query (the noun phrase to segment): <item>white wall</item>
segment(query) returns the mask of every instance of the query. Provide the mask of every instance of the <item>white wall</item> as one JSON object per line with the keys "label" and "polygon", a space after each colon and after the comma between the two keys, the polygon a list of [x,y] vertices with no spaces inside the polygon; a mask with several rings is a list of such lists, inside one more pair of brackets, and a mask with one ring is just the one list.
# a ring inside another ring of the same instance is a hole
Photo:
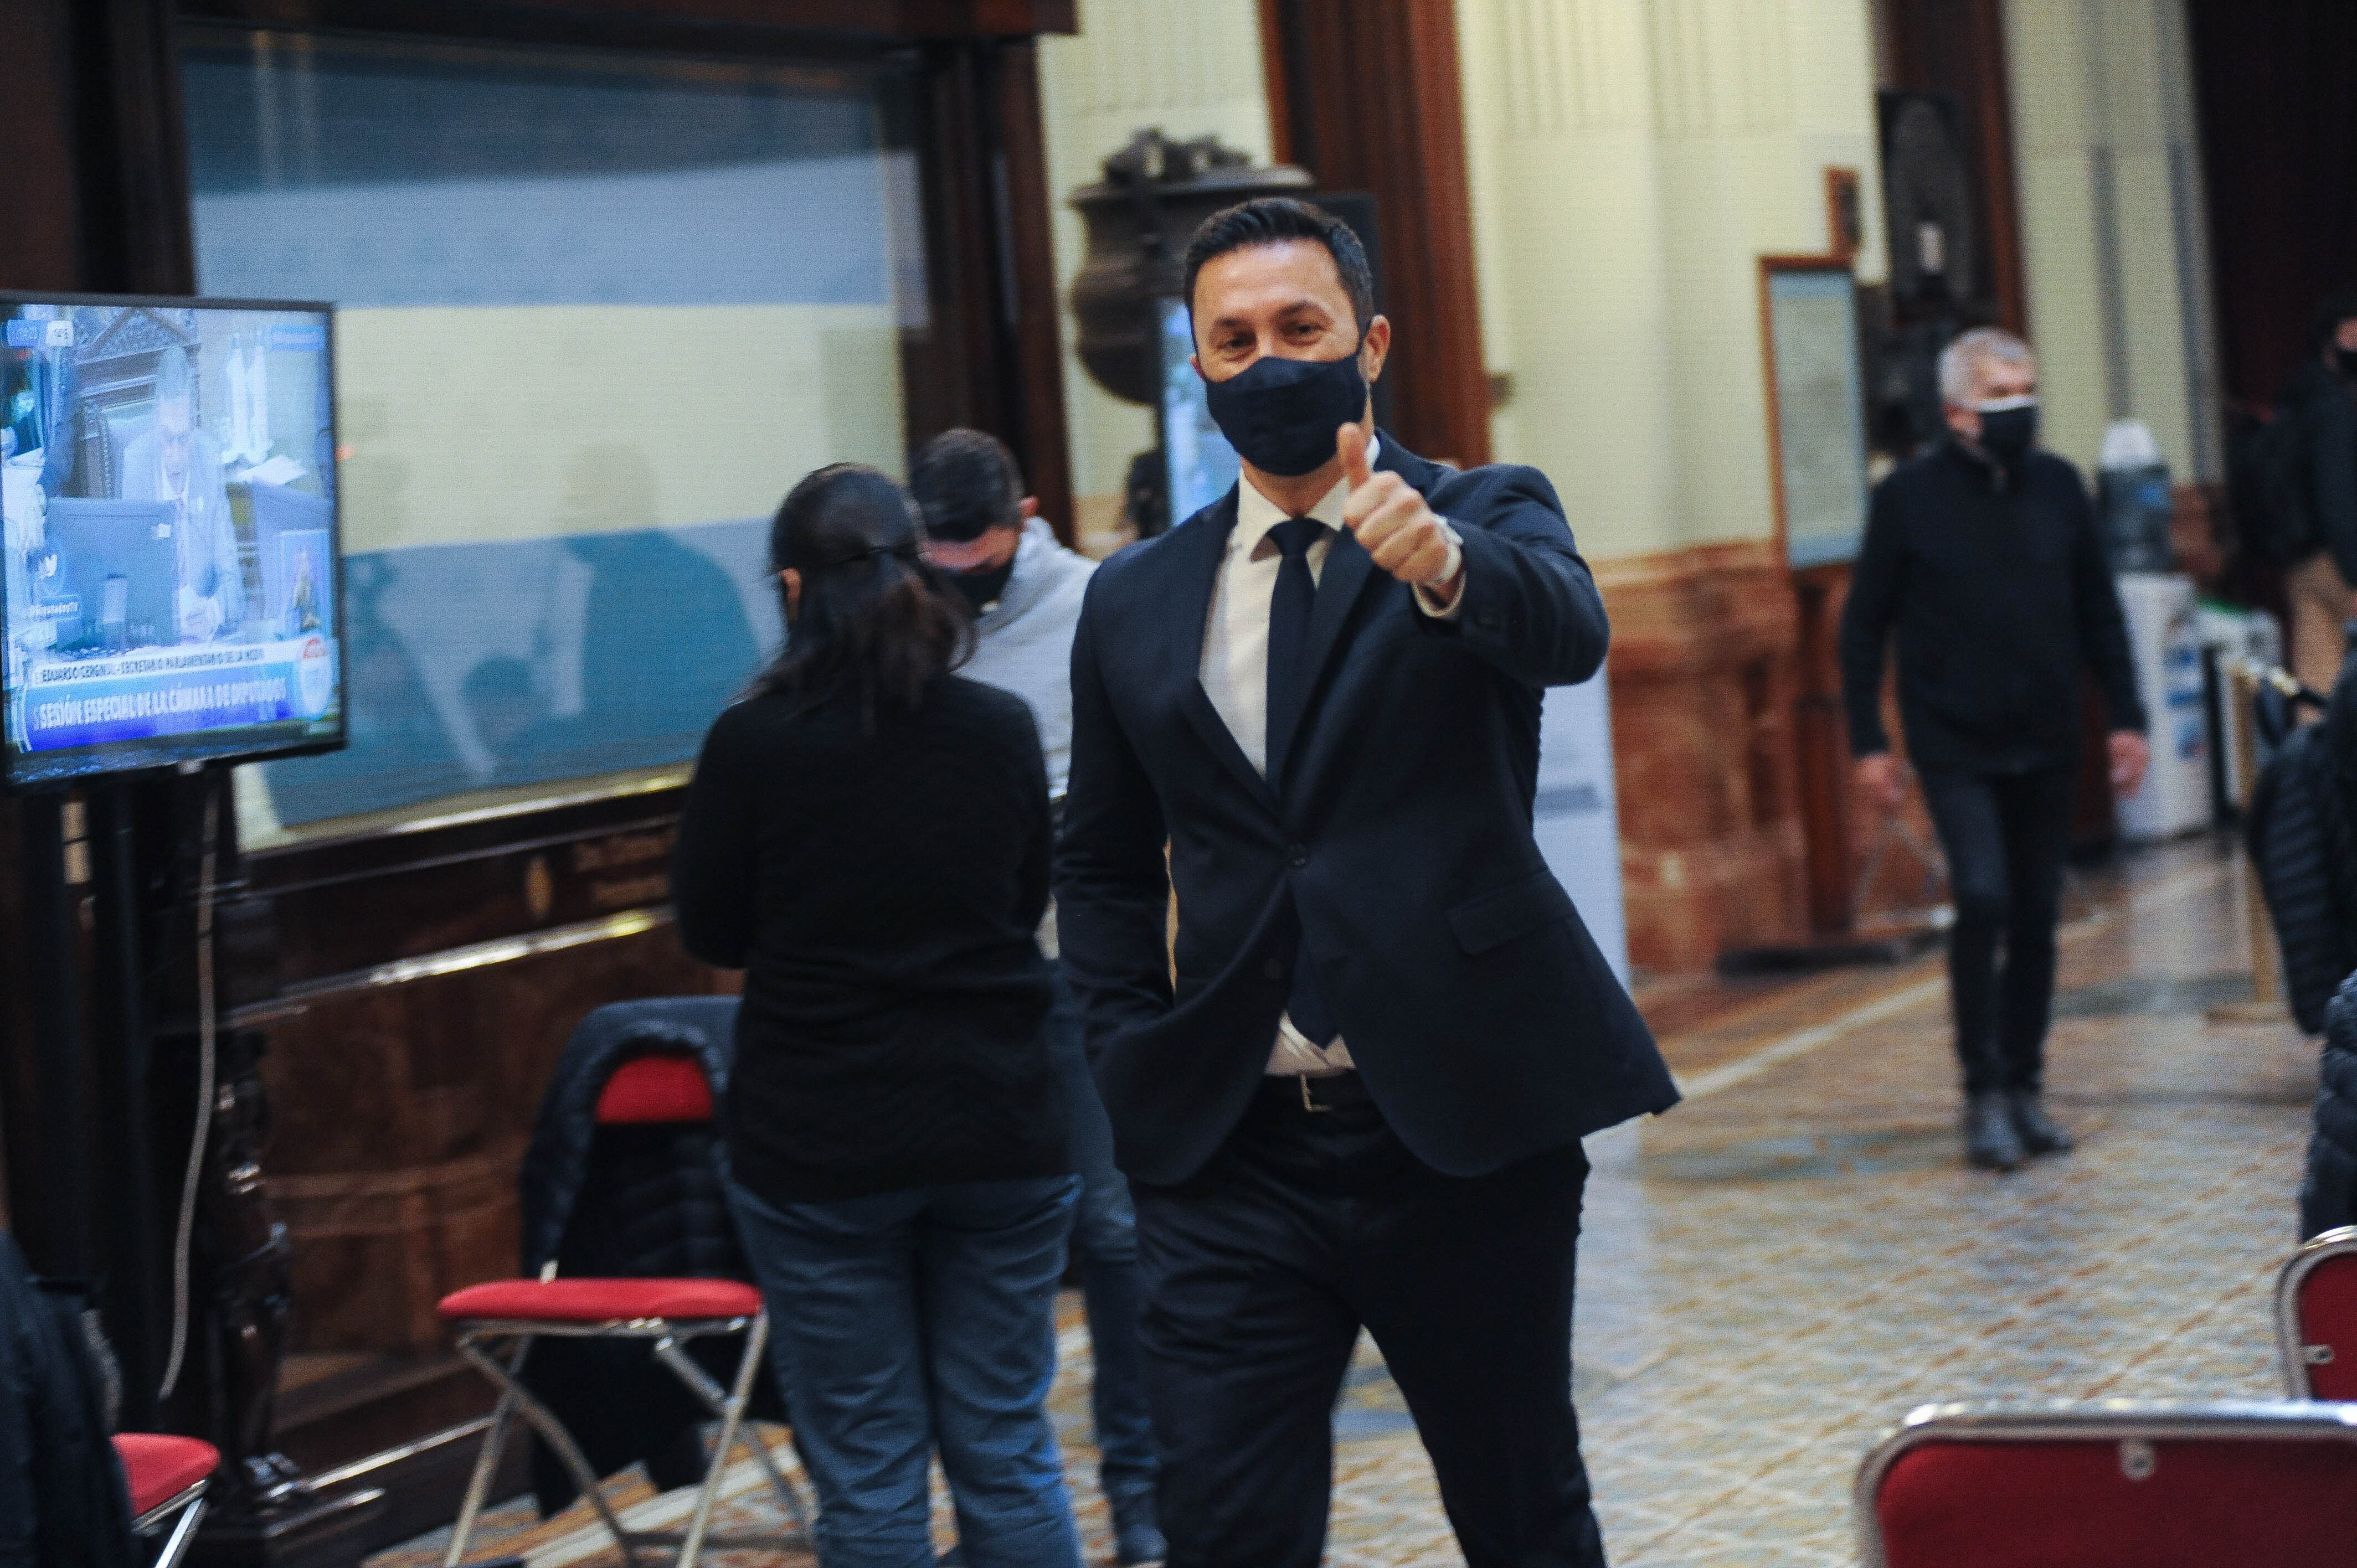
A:
{"label": "white wall", "polygon": [[1458,0],[1477,248],[1490,370],[1511,378],[1512,395],[1492,420],[1497,456],[1544,467],[1564,493],[1586,550],[1599,557],[1773,534],[1758,257],[1827,252],[1826,167],[1856,168],[1866,204],[1862,282],[1883,277],[1871,34],[1867,0]]}
{"label": "white wall", "polygon": [[2006,0],[2005,16],[2031,333],[2040,352],[2049,444],[2091,469],[2108,420],[2131,415],[2147,423],[2178,478],[2218,478],[2222,470],[2204,207],[2183,0]]}
{"label": "white wall", "polygon": [[1477,264],[1489,371],[1510,380],[1511,395],[1492,416],[1493,456],[1542,467],[1556,484],[1584,550],[1595,556],[1641,552],[1675,534],[1679,512],[1661,185],[1643,0],[1460,0],[1458,8]]}

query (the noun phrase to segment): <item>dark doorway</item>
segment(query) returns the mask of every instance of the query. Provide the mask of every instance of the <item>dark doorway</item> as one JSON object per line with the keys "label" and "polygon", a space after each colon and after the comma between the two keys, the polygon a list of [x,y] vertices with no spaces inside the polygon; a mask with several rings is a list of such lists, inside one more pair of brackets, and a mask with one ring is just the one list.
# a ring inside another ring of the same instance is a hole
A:
{"label": "dark doorway", "polygon": [[2326,294],[2357,282],[2357,8],[2341,0],[2190,0],[2189,6],[2226,396],[2242,403],[2272,403],[2298,360],[2311,351],[2310,315]]}

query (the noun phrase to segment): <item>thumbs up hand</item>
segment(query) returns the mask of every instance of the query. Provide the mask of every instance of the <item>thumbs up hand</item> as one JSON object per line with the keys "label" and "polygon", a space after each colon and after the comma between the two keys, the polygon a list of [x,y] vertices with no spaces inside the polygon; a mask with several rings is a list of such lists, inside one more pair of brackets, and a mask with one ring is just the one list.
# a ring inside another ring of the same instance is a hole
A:
{"label": "thumbs up hand", "polygon": [[1443,582],[1457,557],[1448,531],[1429,508],[1423,496],[1394,473],[1372,471],[1368,456],[1368,434],[1361,424],[1348,423],[1338,429],[1338,447],[1349,489],[1343,521],[1381,569],[1409,586],[1436,591],[1444,598],[1454,597],[1454,585]]}

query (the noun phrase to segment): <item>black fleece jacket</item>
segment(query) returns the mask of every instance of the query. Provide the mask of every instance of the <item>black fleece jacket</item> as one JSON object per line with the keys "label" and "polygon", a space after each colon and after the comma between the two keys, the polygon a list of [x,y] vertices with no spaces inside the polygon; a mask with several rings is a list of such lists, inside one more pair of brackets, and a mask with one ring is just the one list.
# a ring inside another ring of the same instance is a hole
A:
{"label": "black fleece jacket", "polygon": [[1860,757],[1889,749],[1879,708],[1886,645],[1896,629],[1901,715],[1910,759],[1921,771],[2009,772],[2065,764],[2078,752],[2082,667],[2093,671],[2114,730],[2146,728],[2119,597],[2083,480],[2070,462],[2033,450],[2018,470],[2001,468],[1951,440],[1899,467],[1877,488],[1840,633],[1844,691],[1852,750]]}
{"label": "black fleece jacket", "polygon": [[757,694],[724,711],[709,734],[682,813],[672,885],[679,927],[688,950],[707,962],[747,972],[723,1122],[736,1177],[773,1204],[826,1201],[916,1187],[1067,1174],[1065,1112],[1046,1045],[1052,980],[1035,937],[1049,895],[1051,821],[1037,727],[1022,698],[952,675],[936,683],[915,712],[881,709],[871,725],[847,697],[801,711],[786,695]]}
{"label": "black fleece jacket", "polygon": [[2357,585],[2357,389],[2317,360],[2299,366],[2287,384],[2281,401],[2298,424],[2315,545],[2330,553],[2345,581]]}

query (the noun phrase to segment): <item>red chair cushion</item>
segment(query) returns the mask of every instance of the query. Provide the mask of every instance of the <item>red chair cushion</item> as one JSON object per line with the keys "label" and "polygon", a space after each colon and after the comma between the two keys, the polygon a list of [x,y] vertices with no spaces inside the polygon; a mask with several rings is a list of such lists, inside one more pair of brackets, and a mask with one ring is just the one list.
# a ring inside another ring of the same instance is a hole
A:
{"label": "red chair cushion", "polygon": [[652,1318],[683,1321],[748,1317],[759,1312],[762,1301],[757,1288],[736,1281],[704,1279],[632,1279],[563,1278],[549,1281],[514,1280],[490,1283],[463,1289],[443,1298],[437,1308],[444,1320],[539,1321],[576,1324]]}
{"label": "red chair cushion", "polygon": [[145,1515],[211,1476],[221,1464],[221,1455],[213,1445],[196,1439],[164,1434],[127,1434],[116,1435],[113,1441],[124,1466],[134,1518]]}
{"label": "red chair cushion", "polygon": [[2357,1401],[2357,1253],[2341,1253],[2326,1258],[2307,1273],[2299,1285],[2297,1310],[2303,1346],[2330,1346],[2334,1353],[2330,1362],[2309,1367],[2314,1398],[2330,1401]]}
{"label": "red chair cushion", "polygon": [[2266,1563],[2271,1568],[2317,1568],[2351,1562],[2351,1520],[2357,1517],[2357,1443],[2322,1439],[2253,1439],[2157,1442],[2155,1471],[2141,1482],[2127,1478],[2116,1440],[1925,1444],[1902,1455],[1883,1479],[1874,1504],[1890,1568],[2212,1568],[2222,1563]]}
{"label": "red chair cushion", "polygon": [[606,1125],[710,1122],[715,1114],[711,1090],[699,1061],[692,1057],[659,1054],[638,1057],[626,1062],[611,1075],[600,1095],[596,1111],[597,1122]]}

